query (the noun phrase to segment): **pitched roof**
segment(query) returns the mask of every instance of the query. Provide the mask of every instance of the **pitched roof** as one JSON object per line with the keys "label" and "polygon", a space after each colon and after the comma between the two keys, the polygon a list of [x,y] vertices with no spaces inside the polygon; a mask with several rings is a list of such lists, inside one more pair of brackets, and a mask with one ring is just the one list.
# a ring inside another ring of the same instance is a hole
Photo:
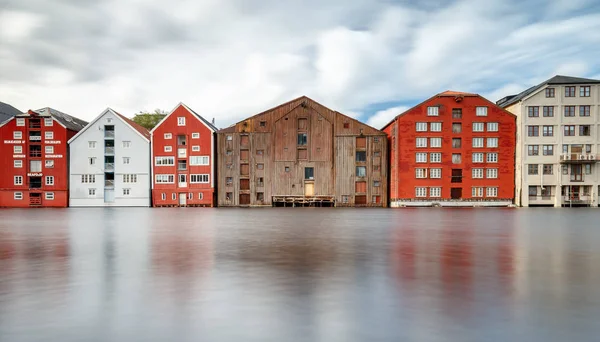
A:
{"label": "pitched roof", "polygon": [[533,86],[518,94],[512,95],[507,96],[497,101],[496,104],[504,108],[520,101],[529,95],[533,93],[547,85],[557,85],[580,84],[600,84],[600,80],[590,79],[559,75],[557,75],[537,85]]}
{"label": "pitched roof", "polygon": [[437,96],[478,96],[478,94],[463,92],[448,90],[441,93],[437,94]]}
{"label": "pitched roof", "polygon": [[0,102],[0,123],[5,121],[15,116],[15,115],[22,114],[22,112],[14,107],[6,103]]}
{"label": "pitched roof", "polygon": [[147,129],[128,118],[116,112],[115,113],[128,124],[149,140],[150,138],[150,133]]}
{"label": "pitched roof", "polygon": [[192,113],[195,115],[215,132],[218,131],[218,128],[210,122],[208,121],[203,117],[184,104],[182,102],[182,105]]}
{"label": "pitched roof", "polygon": [[194,115],[211,130],[214,132],[218,132],[218,128],[213,124],[194,111],[189,107],[183,103],[181,101],[174,109],[163,118],[150,130],[150,134],[169,118],[171,114],[172,114],[178,109],[176,108],[182,107],[184,108],[192,114]]}
{"label": "pitched roof", "polygon": [[79,131],[85,127],[89,123],[82,120],[54,109],[48,107],[40,109],[33,111],[41,115],[50,115],[56,120],[68,129],[75,131]]}

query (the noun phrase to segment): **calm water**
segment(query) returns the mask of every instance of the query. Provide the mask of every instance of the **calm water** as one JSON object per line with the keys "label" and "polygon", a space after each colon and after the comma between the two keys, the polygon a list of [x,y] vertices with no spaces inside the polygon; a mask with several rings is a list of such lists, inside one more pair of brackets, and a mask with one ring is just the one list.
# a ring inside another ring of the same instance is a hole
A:
{"label": "calm water", "polygon": [[0,210],[0,341],[421,341],[599,341],[600,330],[600,209],[329,209],[325,208],[221,209],[128,209]]}

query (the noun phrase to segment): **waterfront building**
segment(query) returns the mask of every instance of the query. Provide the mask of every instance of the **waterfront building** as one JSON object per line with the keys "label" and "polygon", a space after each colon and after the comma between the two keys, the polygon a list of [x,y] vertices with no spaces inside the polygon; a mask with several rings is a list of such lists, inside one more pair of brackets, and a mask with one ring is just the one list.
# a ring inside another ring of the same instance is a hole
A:
{"label": "waterfront building", "polygon": [[66,207],[68,203],[68,146],[67,141],[83,128],[87,122],[50,108],[45,108],[35,111],[30,110],[25,113],[16,115],[0,124],[0,163],[3,167],[0,176],[0,207]]}
{"label": "waterfront building", "polygon": [[21,114],[22,112],[11,105],[6,103],[0,102],[0,124],[17,115]]}
{"label": "waterfront building", "polygon": [[82,130],[69,140],[70,187],[69,192],[70,207],[89,206],[139,206],[146,207],[150,206],[150,134],[148,130],[122,115],[109,108],[104,111]]}
{"label": "waterfront building", "polygon": [[518,94],[505,97],[496,103],[517,116],[516,183],[516,204],[522,206],[599,206],[600,174],[598,167],[600,140],[599,122],[600,108],[600,80],[589,79],[557,75]]}
{"label": "waterfront building", "polygon": [[181,103],[151,130],[152,170],[152,200],[153,206],[215,206],[215,162],[214,158],[215,142],[214,134],[217,130],[213,123],[208,121],[185,105]]}
{"label": "waterfront building", "polygon": [[390,143],[390,203],[392,207],[408,206],[508,206],[513,204],[515,171],[514,163],[516,124],[515,116],[477,94],[451,91],[446,91],[430,98],[396,117],[382,129],[388,136]]}
{"label": "waterfront building", "polygon": [[218,206],[364,206],[387,207],[387,143],[385,133],[322,105],[307,97],[303,96],[248,118],[218,132]]}

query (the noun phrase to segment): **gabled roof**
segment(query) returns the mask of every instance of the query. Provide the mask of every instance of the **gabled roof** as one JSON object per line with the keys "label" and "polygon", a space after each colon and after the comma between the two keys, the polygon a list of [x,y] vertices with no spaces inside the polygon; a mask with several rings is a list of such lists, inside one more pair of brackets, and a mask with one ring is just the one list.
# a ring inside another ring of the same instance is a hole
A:
{"label": "gabled roof", "polygon": [[211,130],[214,132],[218,132],[218,128],[210,122],[205,119],[186,105],[181,102],[180,102],[175,108],[160,121],[158,122],[150,132],[152,134],[157,127],[158,127],[165,121],[169,118],[171,114],[175,112],[180,106],[183,107],[189,112],[195,116],[204,124]]}
{"label": "gabled roof", "polygon": [[441,93],[437,94],[437,96],[478,96],[478,94],[464,92],[448,90]]}
{"label": "gabled roof", "polygon": [[38,114],[44,116],[51,116],[62,125],[68,129],[74,131],[79,131],[85,127],[89,123],[82,120],[48,107],[32,111]]}
{"label": "gabled roof", "polygon": [[122,120],[125,124],[129,126],[134,130],[141,136],[148,141],[150,141],[150,133],[143,127],[122,115],[110,108],[107,108],[91,122],[85,126],[85,128],[81,130],[67,142],[70,143],[80,136],[87,130],[92,127],[94,123],[101,119],[105,114],[110,113],[114,114],[118,118]]}
{"label": "gabled roof", "polygon": [[6,103],[0,102],[0,123],[1,123],[17,115],[22,114],[22,111],[21,111],[10,105]]}
{"label": "gabled roof", "polygon": [[559,75],[557,75],[537,85],[533,86],[518,94],[512,95],[507,96],[497,101],[496,104],[504,108],[520,101],[526,97],[547,85],[558,85],[581,84],[600,84],[600,80],[590,79]]}

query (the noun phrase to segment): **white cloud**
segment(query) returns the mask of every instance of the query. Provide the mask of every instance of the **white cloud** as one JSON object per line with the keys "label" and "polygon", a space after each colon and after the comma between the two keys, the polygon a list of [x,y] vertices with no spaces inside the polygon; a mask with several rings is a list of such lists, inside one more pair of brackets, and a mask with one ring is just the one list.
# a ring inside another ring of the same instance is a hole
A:
{"label": "white cloud", "polygon": [[406,106],[398,106],[382,110],[377,112],[373,115],[367,120],[367,124],[375,128],[379,129],[383,128],[383,126],[387,124],[392,120],[398,115],[404,112],[410,108]]}

